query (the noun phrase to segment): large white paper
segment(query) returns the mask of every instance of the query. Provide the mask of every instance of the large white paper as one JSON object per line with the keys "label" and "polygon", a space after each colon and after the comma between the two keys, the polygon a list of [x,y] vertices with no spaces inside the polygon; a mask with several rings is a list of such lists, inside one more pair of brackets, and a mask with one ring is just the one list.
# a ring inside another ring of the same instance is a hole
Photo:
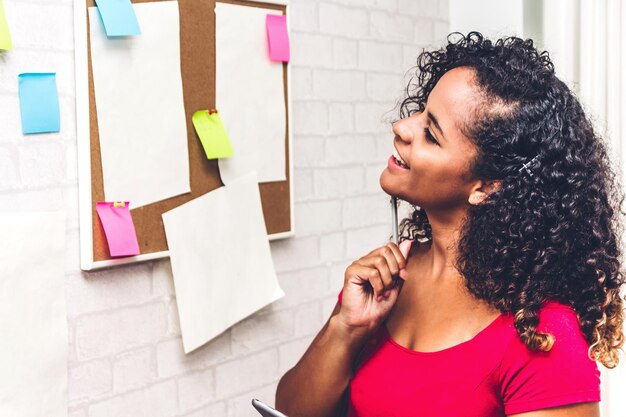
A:
{"label": "large white paper", "polygon": [[253,172],[233,181],[225,186],[205,194],[162,215],[169,249],[180,321],[184,350],[187,354],[222,333],[234,324],[268,304],[284,296],[275,272],[262,211],[256,173]]}
{"label": "large white paper", "polygon": [[0,358],[0,416],[55,417],[67,416],[67,373],[68,339],[65,294],[65,216],[63,212],[43,212],[39,213],[0,213],[0,333],[2,337],[2,348]]}
{"label": "large white paper", "polygon": [[107,38],[96,7],[89,7],[91,54],[103,172],[104,192],[106,201],[130,201],[135,208],[178,195],[190,192],[187,134],[180,65],[179,17],[177,1],[137,3],[133,6],[141,27],[142,35],[119,38]]}
{"label": "large white paper", "polygon": [[250,171],[257,171],[260,183],[286,180],[285,151],[286,119],[283,74],[283,64],[269,59],[265,21],[267,14],[282,14],[276,10],[221,3],[217,3],[215,11],[216,15],[216,105],[234,150],[234,157],[217,160],[222,180],[226,185],[236,178]]}

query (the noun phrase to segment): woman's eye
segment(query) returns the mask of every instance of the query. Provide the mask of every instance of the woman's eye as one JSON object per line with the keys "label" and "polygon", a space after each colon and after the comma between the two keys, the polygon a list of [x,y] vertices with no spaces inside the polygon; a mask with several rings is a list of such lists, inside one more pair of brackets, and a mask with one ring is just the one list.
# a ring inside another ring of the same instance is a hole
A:
{"label": "woman's eye", "polygon": [[437,141],[432,134],[431,134],[429,129],[428,128],[424,128],[425,134],[427,139],[431,142],[438,145],[438,143]]}

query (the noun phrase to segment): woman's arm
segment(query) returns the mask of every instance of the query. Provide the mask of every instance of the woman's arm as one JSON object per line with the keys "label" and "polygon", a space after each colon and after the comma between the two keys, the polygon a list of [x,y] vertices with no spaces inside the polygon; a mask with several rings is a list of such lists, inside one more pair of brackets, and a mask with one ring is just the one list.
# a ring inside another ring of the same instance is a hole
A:
{"label": "woman's arm", "polygon": [[276,396],[276,408],[288,416],[307,417],[334,417],[340,405],[342,397],[349,385],[353,364],[363,342],[367,337],[366,332],[353,329],[346,326],[336,319],[341,307],[338,302],[328,321],[317,335],[299,362],[282,377],[278,385]]}
{"label": "woman's arm", "polygon": [[406,257],[410,248],[410,242],[406,241],[400,248],[392,242],[371,252],[353,263],[346,269],[341,304],[337,304],[328,321],[315,338],[299,362],[283,376],[279,382],[276,395],[276,408],[291,417],[334,417],[341,402],[342,397],[349,385],[354,362],[363,344],[378,327],[391,310],[397,299],[401,286],[402,279],[395,279],[406,264]]}

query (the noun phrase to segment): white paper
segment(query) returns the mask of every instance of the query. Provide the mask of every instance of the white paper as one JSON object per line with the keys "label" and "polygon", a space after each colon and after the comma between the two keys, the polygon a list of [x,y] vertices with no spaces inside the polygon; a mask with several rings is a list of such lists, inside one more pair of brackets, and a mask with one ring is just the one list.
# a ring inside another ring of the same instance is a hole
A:
{"label": "white paper", "polygon": [[234,324],[270,303],[284,296],[275,272],[262,211],[256,173],[252,172],[224,186],[205,194],[162,215],[164,223],[174,279],[174,283],[181,327],[184,351],[188,353],[216,337]]}
{"label": "white paper", "polygon": [[134,208],[185,193],[190,192],[189,165],[186,124],[180,64],[179,15],[177,1],[137,3],[133,6],[141,27],[142,35],[120,38],[107,38],[96,7],[89,7],[91,52],[103,173],[105,201],[130,201]]}
{"label": "white paper", "polygon": [[56,417],[67,416],[67,375],[68,335],[65,296],[65,214],[61,212],[43,212],[39,213],[0,213],[0,333],[2,337],[2,353],[0,357],[0,416]]}
{"label": "white paper", "polygon": [[260,183],[286,180],[285,151],[286,119],[283,73],[283,64],[269,60],[266,30],[266,14],[281,14],[281,11],[222,3],[216,3],[216,105],[234,150],[234,157],[218,159],[221,178],[225,184],[250,171],[257,171]]}

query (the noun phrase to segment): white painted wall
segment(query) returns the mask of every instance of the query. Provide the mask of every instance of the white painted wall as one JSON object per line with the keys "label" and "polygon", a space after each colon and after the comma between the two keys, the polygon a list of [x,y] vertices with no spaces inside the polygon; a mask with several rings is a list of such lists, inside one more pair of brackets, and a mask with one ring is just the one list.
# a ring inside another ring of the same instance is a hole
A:
{"label": "white painted wall", "polygon": [[[249,403],[253,396],[272,404],[278,378],[298,360],[330,313],[342,282],[344,268],[356,257],[382,243],[388,235],[388,201],[378,187],[378,177],[392,148],[389,126],[380,122],[393,108],[403,89],[402,79],[424,45],[439,44],[449,30],[447,1],[413,0],[293,0],[291,4],[292,76],[296,238],[272,243],[274,261],[286,297],[240,323],[209,344],[188,356],[183,355],[174,292],[168,261],[141,264],[95,273],[81,273],[79,264],[72,0],[4,0],[15,50],[0,56],[0,211],[62,209],[68,214],[67,297],[69,334],[69,396],[71,417],[256,416]],[[31,71],[56,71],[61,105],[61,133],[25,137],[21,133],[16,75]]]}
{"label": "white painted wall", "polygon": [[522,36],[523,32],[523,0],[476,0],[472,1],[462,0],[449,0],[450,18],[450,31],[458,31],[466,33],[472,30],[477,30],[487,37],[497,38],[503,35],[513,35]]}

